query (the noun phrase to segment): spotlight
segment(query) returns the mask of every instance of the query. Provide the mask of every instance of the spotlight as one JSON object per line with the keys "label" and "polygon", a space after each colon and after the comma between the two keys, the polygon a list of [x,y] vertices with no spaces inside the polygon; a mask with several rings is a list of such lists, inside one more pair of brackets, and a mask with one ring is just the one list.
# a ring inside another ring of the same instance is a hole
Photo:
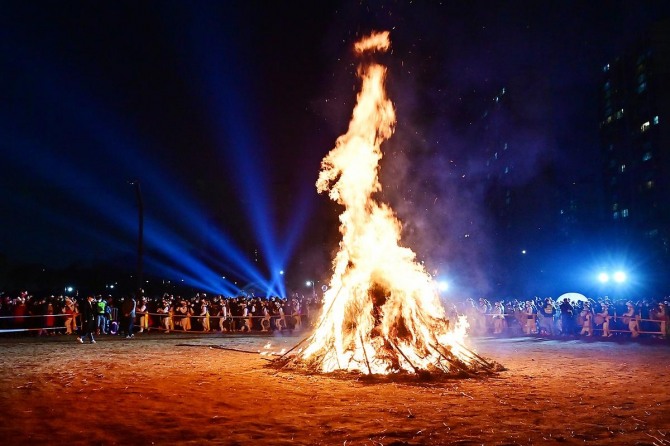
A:
{"label": "spotlight", "polygon": [[615,272],[613,277],[615,282],[620,283],[622,283],[627,280],[625,279],[627,278],[625,273],[622,271],[619,271]]}
{"label": "spotlight", "polygon": [[598,276],[598,280],[602,283],[607,283],[609,280],[609,276],[607,273],[603,272],[601,272]]}
{"label": "spotlight", "polygon": [[447,291],[449,288],[449,284],[448,282],[443,280],[438,282],[438,290],[442,292]]}

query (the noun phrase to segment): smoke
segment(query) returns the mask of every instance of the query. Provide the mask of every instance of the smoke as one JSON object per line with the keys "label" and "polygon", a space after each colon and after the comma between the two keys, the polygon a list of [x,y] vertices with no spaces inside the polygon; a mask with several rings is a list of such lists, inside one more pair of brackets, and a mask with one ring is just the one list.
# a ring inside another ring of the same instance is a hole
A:
{"label": "smoke", "polygon": [[[532,37],[538,31],[525,29],[525,24],[515,22],[516,34],[495,24],[497,12],[421,4],[387,6],[383,3],[365,2],[363,6],[339,11],[327,36],[324,52],[337,55],[325,82],[325,94],[312,104],[336,138],[346,127],[360,82],[355,76],[356,64],[350,46],[357,35],[372,30],[390,30],[391,51],[382,62],[388,66],[388,91],[396,109],[397,121],[396,132],[382,147],[380,178],[383,188],[380,199],[390,204],[403,224],[403,244],[413,249],[430,273],[453,283],[451,293],[466,296],[489,294],[497,289],[506,275],[498,246],[502,232],[488,202],[491,193],[507,188],[521,188],[533,182],[557,157],[555,130],[551,128],[551,82],[542,70],[530,69],[528,59],[540,64],[553,58],[552,52],[537,45]],[[497,154],[498,166],[487,162],[506,141],[508,149]],[[495,112],[497,106],[506,109],[493,119],[486,114]]]}

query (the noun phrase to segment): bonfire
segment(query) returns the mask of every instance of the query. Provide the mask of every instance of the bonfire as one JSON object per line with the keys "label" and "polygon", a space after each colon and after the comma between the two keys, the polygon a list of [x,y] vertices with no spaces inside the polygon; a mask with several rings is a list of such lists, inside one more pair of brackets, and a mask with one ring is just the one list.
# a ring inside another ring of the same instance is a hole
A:
{"label": "bonfire", "polygon": [[316,372],[328,373],[337,371],[356,372],[368,375],[384,375],[400,373],[419,374],[424,372],[455,373],[470,373],[482,368],[490,370],[493,366],[463,345],[467,324],[465,317],[455,321],[447,321],[433,278],[416,259],[416,254],[409,248],[401,245],[401,224],[391,208],[375,199],[382,188],[378,177],[382,143],[393,135],[396,120],[394,107],[385,90],[386,67],[373,61],[375,54],[390,49],[389,32],[375,32],[357,42],[353,49],[361,58],[358,75],[362,82],[347,132],[337,139],[334,147],[322,161],[320,173],[316,185],[319,193],[327,193],[331,199],[345,207],[339,218],[342,239],[333,262],[333,273],[324,296],[323,312],[316,323],[314,332],[293,349],[297,352],[288,358],[288,364]]}

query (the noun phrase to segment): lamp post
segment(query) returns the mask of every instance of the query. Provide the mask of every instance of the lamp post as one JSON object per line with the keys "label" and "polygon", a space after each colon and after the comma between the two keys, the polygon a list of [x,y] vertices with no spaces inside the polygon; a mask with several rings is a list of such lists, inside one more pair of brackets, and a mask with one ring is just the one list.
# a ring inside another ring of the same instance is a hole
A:
{"label": "lamp post", "polygon": [[135,186],[136,195],[138,206],[138,241],[137,276],[137,293],[140,293],[143,285],[143,202],[139,180],[133,180],[128,183]]}

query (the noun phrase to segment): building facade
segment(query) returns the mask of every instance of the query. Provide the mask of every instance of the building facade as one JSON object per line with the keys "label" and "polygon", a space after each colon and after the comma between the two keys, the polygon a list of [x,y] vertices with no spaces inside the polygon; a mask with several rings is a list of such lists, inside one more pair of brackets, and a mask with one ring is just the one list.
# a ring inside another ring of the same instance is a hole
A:
{"label": "building facade", "polygon": [[603,66],[600,90],[600,132],[603,166],[605,218],[615,235],[644,247],[664,264],[668,264],[670,248],[670,31],[670,21],[655,25],[644,38],[628,52]]}

